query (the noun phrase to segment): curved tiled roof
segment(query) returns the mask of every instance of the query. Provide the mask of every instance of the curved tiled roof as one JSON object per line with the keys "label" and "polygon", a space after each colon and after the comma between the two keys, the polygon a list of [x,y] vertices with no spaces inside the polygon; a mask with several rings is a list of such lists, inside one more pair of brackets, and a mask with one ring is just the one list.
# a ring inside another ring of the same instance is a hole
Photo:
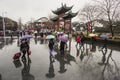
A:
{"label": "curved tiled roof", "polygon": [[62,3],[62,7],[58,8],[56,9],[58,10],[52,11],[52,12],[57,15],[62,14],[60,13],[64,13],[72,9],[73,6],[69,7],[67,7],[65,3],[64,6]]}
{"label": "curved tiled roof", "polygon": [[78,13],[79,12],[74,13],[71,11],[70,11],[63,16],[64,19],[68,18],[72,18],[76,16]]}

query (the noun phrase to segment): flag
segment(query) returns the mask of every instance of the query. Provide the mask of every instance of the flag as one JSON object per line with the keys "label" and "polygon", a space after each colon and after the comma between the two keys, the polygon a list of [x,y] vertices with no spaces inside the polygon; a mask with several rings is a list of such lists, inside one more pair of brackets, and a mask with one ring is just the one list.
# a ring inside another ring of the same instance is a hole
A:
{"label": "flag", "polygon": [[88,29],[89,32],[91,27],[90,23],[89,22],[87,25]]}

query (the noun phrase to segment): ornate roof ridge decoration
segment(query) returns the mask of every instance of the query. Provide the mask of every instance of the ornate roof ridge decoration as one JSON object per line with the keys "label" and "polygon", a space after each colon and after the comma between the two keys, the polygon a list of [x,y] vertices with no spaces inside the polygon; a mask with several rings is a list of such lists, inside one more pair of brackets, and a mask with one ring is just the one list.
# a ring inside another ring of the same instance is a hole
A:
{"label": "ornate roof ridge decoration", "polygon": [[65,19],[68,18],[72,18],[76,16],[78,13],[79,12],[74,13],[70,10],[69,12],[65,13],[66,14],[62,17]]}
{"label": "ornate roof ridge decoration", "polygon": [[61,5],[63,6],[59,8],[56,9],[58,10],[52,11],[52,12],[57,15],[62,14],[60,13],[64,13],[72,9],[73,6],[69,7],[65,6],[67,5],[62,3]]}

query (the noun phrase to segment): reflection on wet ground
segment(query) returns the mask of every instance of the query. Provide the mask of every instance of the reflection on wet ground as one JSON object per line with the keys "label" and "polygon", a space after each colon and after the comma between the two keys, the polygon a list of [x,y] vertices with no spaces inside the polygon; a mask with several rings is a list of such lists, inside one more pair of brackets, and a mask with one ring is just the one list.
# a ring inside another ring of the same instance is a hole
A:
{"label": "reflection on wet ground", "polygon": [[[118,57],[113,54],[113,53],[117,52],[117,56],[118,55],[120,55],[119,52],[118,50],[118,52],[116,51],[118,48],[114,46],[114,48],[111,48],[113,47],[108,45],[108,48],[107,46],[105,47],[104,48],[102,44],[98,45],[100,44],[85,44],[86,46],[86,51],[84,54],[84,47],[82,51],[81,47],[79,50],[81,51],[80,56],[81,61],[82,61],[82,59],[85,64],[84,65],[84,70],[86,65],[87,67],[85,68],[89,71],[91,71],[93,66],[94,66],[94,69],[92,72],[96,72],[94,70],[98,70],[98,71],[98,72],[92,74],[96,75],[94,77],[97,79],[95,80],[120,80],[120,73],[119,75],[120,71],[120,66],[118,62],[116,63],[117,58],[115,57]],[[93,61],[89,59],[94,59],[95,63],[98,59],[97,58],[100,58],[100,62],[96,62],[99,64],[97,65],[96,63],[91,65],[91,63],[94,63],[90,61]],[[78,55],[78,48],[76,49],[77,53],[77,57]],[[99,70],[100,69],[101,69],[100,73],[102,74],[97,75],[99,73]],[[84,61],[83,59],[85,57]],[[87,66],[88,64],[89,66],[89,67]],[[82,66],[83,68],[83,65],[81,65]],[[88,69],[90,68],[91,70]],[[86,57],[87,55],[87,59]],[[96,59],[95,58],[96,55]],[[101,55],[101,59],[100,57]],[[99,68],[99,69],[96,69],[98,68]]]}
{"label": "reflection on wet ground", "polygon": [[113,48],[110,46],[107,47],[102,49],[102,44],[98,45],[99,44],[93,44],[93,45],[86,43],[88,44],[84,44],[84,48],[83,46],[75,46],[76,42],[72,41],[71,51],[70,53],[66,51],[64,56],[59,53],[59,51],[53,53],[55,57],[53,57],[55,60],[56,61],[52,61],[52,57],[51,57],[49,56],[49,52],[48,45],[44,43],[44,44],[41,45],[40,42],[38,42],[36,43],[35,39],[31,39],[30,46],[32,53],[29,58],[27,56],[25,60],[20,59],[15,61],[12,58],[15,53],[19,51],[19,47],[17,47],[17,45],[19,41],[15,39],[12,43],[13,44],[9,45],[10,40],[8,40],[8,45],[10,46],[6,46],[6,48],[2,50],[0,50],[0,53],[4,53],[5,54],[0,54],[0,77],[1,79],[0,80],[49,80],[49,78],[53,80],[66,80],[64,79],[71,80],[114,80],[120,80],[120,52],[115,49],[116,47]]}
{"label": "reflection on wet ground", "polygon": [[28,60],[24,59],[26,60],[22,60],[23,66],[24,66],[21,72],[22,76],[22,80],[35,80],[35,77],[30,73],[31,63],[30,57]]}
{"label": "reflection on wet ground", "polygon": [[52,60],[52,56],[48,57],[50,58],[49,68],[48,73],[47,72],[45,76],[48,78],[54,78],[55,77],[54,68],[53,61]]}
{"label": "reflection on wet ground", "polygon": [[2,75],[0,73],[0,80],[2,80]]}
{"label": "reflection on wet ground", "polygon": [[4,46],[8,45],[12,45],[12,44],[14,41],[13,37],[12,39],[10,38],[6,38],[6,39],[5,41],[2,37],[0,40],[0,49],[4,48]]}

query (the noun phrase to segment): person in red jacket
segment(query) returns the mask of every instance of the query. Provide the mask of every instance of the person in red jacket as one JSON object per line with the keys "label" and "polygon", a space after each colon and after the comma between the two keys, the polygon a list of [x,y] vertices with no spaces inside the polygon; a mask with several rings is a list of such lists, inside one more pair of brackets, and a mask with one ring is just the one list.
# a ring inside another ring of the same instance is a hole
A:
{"label": "person in red jacket", "polygon": [[76,43],[76,48],[79,43],[79,47],[81,42],[81,37],[78,35],[76,39],[77,45]]}

